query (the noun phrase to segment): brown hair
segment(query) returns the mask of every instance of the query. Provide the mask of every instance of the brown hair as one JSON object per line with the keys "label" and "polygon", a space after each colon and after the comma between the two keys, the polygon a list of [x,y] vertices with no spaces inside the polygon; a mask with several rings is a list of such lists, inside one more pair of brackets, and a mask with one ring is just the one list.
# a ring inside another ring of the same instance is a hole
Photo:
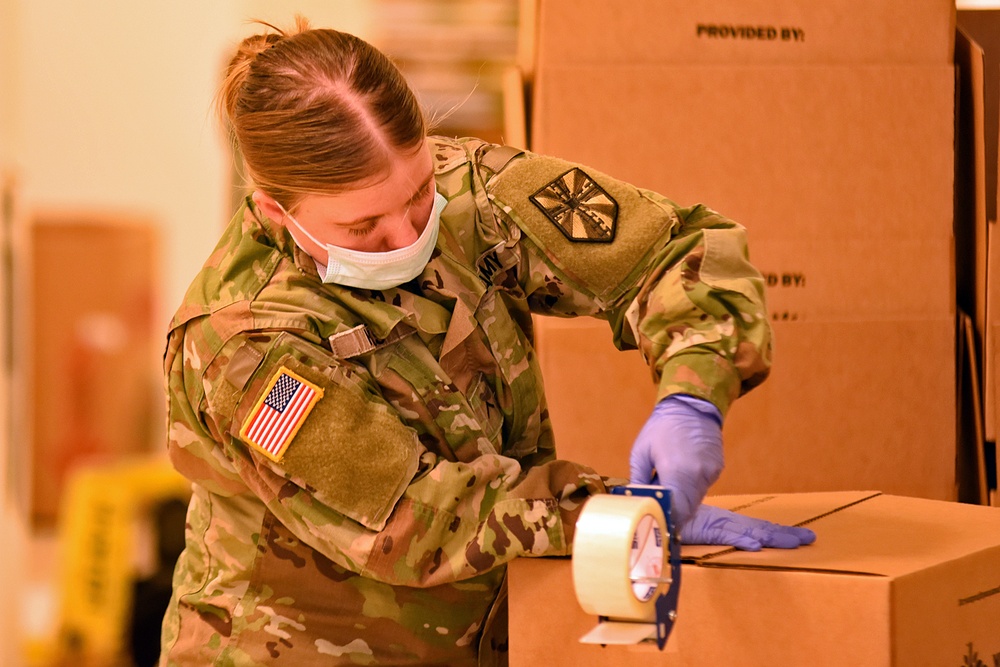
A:
{"label": "brown hair", "polygon": [[218,110],[242,156],[247,175],[255,186],[290,209],[304,194],[332,194],[385,175],[391,153],[407,153],[419,147],[427,132],[425,119],[415,96],[398,69],[385,55],[358,37],[329,29],[310,29],[307,20],[297,16],[295,30],[285,31],[259,21],[272,31],[245,38],[230,62],[218,98]]}

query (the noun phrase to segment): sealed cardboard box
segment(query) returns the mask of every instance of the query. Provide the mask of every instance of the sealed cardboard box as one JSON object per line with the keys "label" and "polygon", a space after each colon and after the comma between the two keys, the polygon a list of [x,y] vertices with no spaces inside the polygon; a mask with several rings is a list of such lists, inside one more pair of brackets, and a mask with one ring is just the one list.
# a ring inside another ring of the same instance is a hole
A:
{"label": "sealed cardboard box", "polygon": [[683,667],[706,665],[844,667],[909,667],[913,665],[994,665],[1000,655],[1000,509],[866,492],[800,494],[714,497],[712,504],[776,522],[808,525],[819,535],[815,544],[793,550],[766,550],[754,554],[718,547],[684,547],[677,622],[662,653],[652,644],[601,647],[577,642],[598,620],[582,612],[575,598],[568,559],[520,559],[509,565],[511,667],[581,665],[609,667],[647,664]]}

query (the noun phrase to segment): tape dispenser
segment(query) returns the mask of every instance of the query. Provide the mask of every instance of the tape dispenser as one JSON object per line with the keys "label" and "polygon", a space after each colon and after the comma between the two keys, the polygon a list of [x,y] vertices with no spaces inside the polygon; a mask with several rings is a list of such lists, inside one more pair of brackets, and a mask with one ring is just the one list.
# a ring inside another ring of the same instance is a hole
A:
{"label": "tape dispenser", "polygon": [[583,643],[606,645],[629,644],[655,640],[660,650],[664,648],[676,618],[681,576],[680,544],[671,517],[671,491],[660,486],[630,485],[612,488],[611,493],[590,497],[578,518],[573,546],[572,573],[577,600],[585,612],[599,616],[597,626],[579,639]]}

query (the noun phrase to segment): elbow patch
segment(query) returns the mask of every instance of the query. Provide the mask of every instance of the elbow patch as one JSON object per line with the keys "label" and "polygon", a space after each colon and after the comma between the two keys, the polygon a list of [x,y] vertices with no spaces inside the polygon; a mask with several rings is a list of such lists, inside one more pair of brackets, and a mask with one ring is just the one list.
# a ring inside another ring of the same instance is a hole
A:
{"label": "elbow patch", "polygon": [[259,464],[267,465],[321,503],[375,531],[381,529],[418,468],[419,450],[416,435],[378,398],[368,392],[360,378],[315,347],[286,333],[276,337],[234,403],[231,433],[247,446]]}
{"label": "elbow patch", "polygon": [[553,158],[530,157],[512,162],[487,185],[489,193],[495,204],[512,218],[549,259],[569,280],[604,303],[613,301],[630,288],[638,278],[643,258],[679,225],[679,218],[670,206],[649,197],[641,190],[596,171]]}

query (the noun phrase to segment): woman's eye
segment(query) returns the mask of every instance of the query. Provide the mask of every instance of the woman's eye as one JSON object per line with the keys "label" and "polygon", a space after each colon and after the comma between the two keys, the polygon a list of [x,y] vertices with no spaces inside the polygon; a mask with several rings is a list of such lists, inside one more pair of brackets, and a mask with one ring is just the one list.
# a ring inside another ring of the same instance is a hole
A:
{"label": "woman's eye", "polygon": [[364,236],[372,232],[378,224],[378,220],[375,219],[360,227],[353,227],[348,230],[350,235],[355,236]]}
{"label": "woman's eye", "polygon": [[412,204],[423,199],[434,190],[434,181],[432,180],[426,183],[417,193],[411,201]]}

